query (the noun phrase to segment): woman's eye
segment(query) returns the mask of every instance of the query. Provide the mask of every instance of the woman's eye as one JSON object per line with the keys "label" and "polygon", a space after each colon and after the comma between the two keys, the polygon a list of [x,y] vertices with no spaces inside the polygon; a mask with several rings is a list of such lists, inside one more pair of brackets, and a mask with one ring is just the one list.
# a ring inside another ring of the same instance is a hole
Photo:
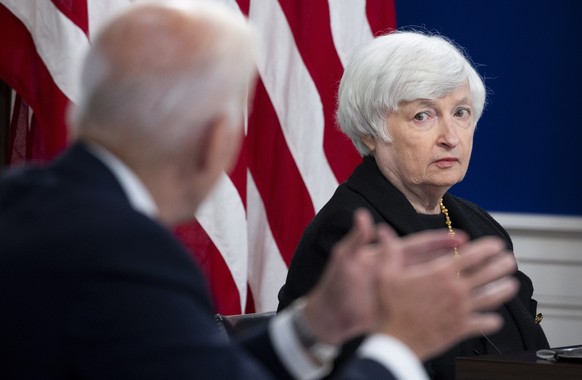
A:
{"label": "woman's eye", "polygon": [[463,118],[469,116],[471,113],[469,109],[467,108],[460,108],[455,112],[455,116]]}
{"label": "woman's eye", "polygon": [[424,121],[428,120],[430,116],[428,113],[429,112],[420,112],[414,115],[414,120],[419,121]]}

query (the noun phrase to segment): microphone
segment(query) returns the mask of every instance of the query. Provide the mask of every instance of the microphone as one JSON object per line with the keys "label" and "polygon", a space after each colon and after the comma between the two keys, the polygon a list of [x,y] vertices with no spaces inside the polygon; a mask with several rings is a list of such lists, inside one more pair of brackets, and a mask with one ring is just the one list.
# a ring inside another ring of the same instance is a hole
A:
{"label": "microphone", "polygon": [[489,344],[494,348],[497,353],[497,354],[501,354],[501,352],[495,344],[482,332],[481,333],[482,335]]}

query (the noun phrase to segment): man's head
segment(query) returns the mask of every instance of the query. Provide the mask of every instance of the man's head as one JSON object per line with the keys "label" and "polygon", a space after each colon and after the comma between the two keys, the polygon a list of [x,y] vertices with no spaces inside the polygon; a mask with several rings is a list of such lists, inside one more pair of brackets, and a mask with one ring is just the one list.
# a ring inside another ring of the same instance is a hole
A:
{"label": "man's head", "polygon": [[148,184],[141,173],[163,165],[179,165],[184,179],[193,174],[189,170],[203,169],[202,176],[196,176],[198,197],[205,195],[222,170],[228,169],[236,157],[240,143],[242,113],[247,104],[248,89],[253,86],[255,41],[252,31],[242,16],[234,14],[217,4],[206,2],[166,1],[135,5],[109,22],[97,37],[86,59],[82,75],[82,94],[78,103],[71,113],[71,120],[79,139],[100,144],[111,151],[124,161]]}

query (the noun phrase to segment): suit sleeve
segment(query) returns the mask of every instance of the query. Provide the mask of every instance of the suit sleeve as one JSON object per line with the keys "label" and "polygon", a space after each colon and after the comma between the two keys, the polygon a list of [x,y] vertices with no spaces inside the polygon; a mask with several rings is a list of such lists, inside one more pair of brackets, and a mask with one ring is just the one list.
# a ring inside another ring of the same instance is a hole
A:
{"label": "suit sleeve", "polygon": [[[427,380],[426,373],[422,365],[412,351],[398,340],[386,335],[373,335],[368,337],[360,349],[357,355],[353,355],[347,363],[339,370],[330,375],[329,379],[351,380],[370,379],[394,379],[399,378],[404,379]],[[320,378],[328,374],[330,369],[330,364],[322,366],[315,365],[302,349],[295,338],[291,320],[291,314],[290,310],[285,310],[270,320],[269,329],[270,340],[259,345],[255,344],[248,351],[255,353],[256,348],[270,346],[275,354],[265,364],[275,373],[284,373],[277,367],[283,365],[298,379],[309,379]],[[259,331],[258,327],[256,332],[252,332],[247,335],[246,340]]]}

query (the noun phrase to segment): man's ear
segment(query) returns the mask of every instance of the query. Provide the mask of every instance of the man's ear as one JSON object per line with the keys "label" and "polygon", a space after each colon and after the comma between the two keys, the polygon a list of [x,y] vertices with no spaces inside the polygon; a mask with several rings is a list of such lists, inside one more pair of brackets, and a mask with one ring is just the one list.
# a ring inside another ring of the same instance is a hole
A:
{"label": "man's ear", "polygon": [[202,171],[211,170],[226,171],[230,169],[237,157],[239,151],[241,138],[239,128],[231,125],[231,121],[223,114],[221,114],[211,120],[200,137],[198,146],[197,165],[197,169]]}

